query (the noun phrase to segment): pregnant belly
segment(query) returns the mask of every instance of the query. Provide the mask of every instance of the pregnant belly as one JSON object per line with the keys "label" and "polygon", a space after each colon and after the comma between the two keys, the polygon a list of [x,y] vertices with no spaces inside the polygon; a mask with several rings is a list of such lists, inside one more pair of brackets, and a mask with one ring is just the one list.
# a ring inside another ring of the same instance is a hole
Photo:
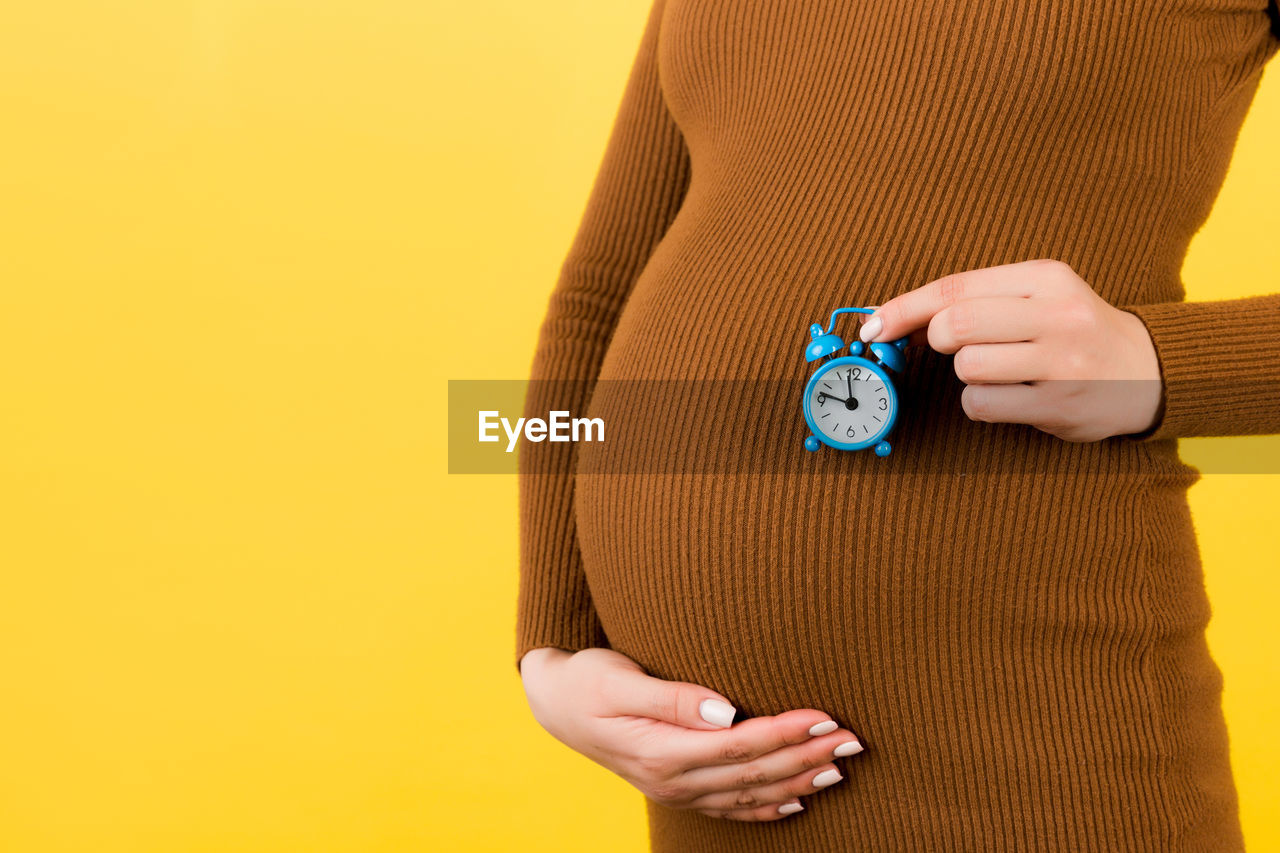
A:
{"label": "pregnant belly", "polygon": [[1064,665],[1106,644],[1114,667],[1134,665],[1142,651],[1144,569],[1135,535],[1101,519],[1088,477],[1064,481],[1040,475],[891,474],[827,466],[827,470],[749,475],[657,473],[578,475],[576,503],[581,547],[594,601],[612,645],[661,677],[702,683],[730,695],[747,714],[771,714],[790,707],[817,707],[849,715],[940,707],[939,685],[949,685],[948,708],[971,690],[995,689],[1008,680],[1007,668]]}
{"label": "pregnant belly", "polygon": [[[577,476],[577,514],[584,565],[597,609],[612,646],[660,678],[703,684],[728,696],[746,717],[805,707],[823,709],[880,750],[899,780],[915,773],[962,774],[982,748],[991,772],[1028,780],[1086,759],[1123,773],[1151,773],[1160,747],[1160,712],[1151,677],[1154,614],[1160,610],[1183,613],[1184,623],[1169,630],[1202,629],[1206,615],[1195,560],[1175,559],[1154,570],[1138,530],[1105,516],[1123,511],[1137,525],[1142,479],[1118,480],[1101,501],[1092,476],[892,474],[831,470],[760,475],[710,474],[606,474]],[[1066,747],[1072,733],[1090,729],[1125,732],[1124,739]],[[1190,649],[1191,660],[1171,664],[1212,678],[1216,671],[1201,649]]]}

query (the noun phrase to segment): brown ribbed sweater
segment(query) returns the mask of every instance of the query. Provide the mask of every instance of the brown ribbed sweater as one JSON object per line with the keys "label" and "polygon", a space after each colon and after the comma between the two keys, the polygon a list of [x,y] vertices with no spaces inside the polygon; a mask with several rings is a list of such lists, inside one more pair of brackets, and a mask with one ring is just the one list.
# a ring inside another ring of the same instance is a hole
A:
{"label": "brown ribbed sweater", "polygon": [[[1188,304],[1179,275],[1188,243],[1209,212],[1264,66],[1280,45],[1274,0],[1108,0],[908,2],[658,0],[654,5],[591,197],[543,323],[532,376],[576,382],[533,385],[526,410],[542,416],[553,406],[648,425],[611,452],[671,461],[670,471],[572,475],[592,446],[543,445],[521,475],[521,573],[516,648],[612,646],[659,677],[700,683],[727,695],[745,716],[819,707],[861,736],[867,752],[840,762],[847,780],[808,799],[805,813],[767,824],[735,823],[648,803],[653,847],[656,851],[1233,850],[1242,847],[1220,698],[1221,679],[1203,638],[1209,612],[1185,490],[1199,474],[1177,458],[1176,437],[1280,432],[1280,296]],[[1027,427],[965,419],[949,357],[912,347],[892,456],[805,450],[799,398],[761,398],[729,428],[659,383],[609,383],[617,391],[592,394],[609,380],[803,379],[806,329],[839,305],[874,305],[947,273],[1043,257],[1064,260],[1104,298],[1147,323],[1166,387],[1162,421],[1148,434],[1073,445]],[[734,459],[771,463],[734,474]]]}

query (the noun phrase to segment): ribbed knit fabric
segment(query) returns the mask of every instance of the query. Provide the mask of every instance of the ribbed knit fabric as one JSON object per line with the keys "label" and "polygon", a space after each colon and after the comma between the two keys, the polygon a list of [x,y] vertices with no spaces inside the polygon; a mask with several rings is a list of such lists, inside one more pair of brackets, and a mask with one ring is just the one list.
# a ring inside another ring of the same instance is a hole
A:
{"label": "ribbed knit fabric", "polygon": [[[1280,432],[1280,296],[1188,304],[1179,275],[1188,243],[1209,212],[1264,66],[1280,45],[1266,0],[1108,0],[905,2],[659,0],[653,8],[588,206],[551,301],[532,368],[536,383],[526,410],[543,416],[552,402],[620,424],[639,415],[654,426],[617,452],[673,459],[672,472],[573,475],[592,445],[541,445],[520,476],[522,550],[516,648],[612,646],[659,677],[701,683],[731,698],[744,716],[818,707],[861,736],[867,752],[840,762],[847,780],[806,800],[807,811],[770,824],[738,823],[648,804],[654,851],[1235,850],[1242,846],[1220,701],[1221,678],[1204,642],[1209,610],[1185,491],[1199,474],[1177,458],[1176,437]],[[653,386],[603,380],[795,379],[809,374],[801,354],[808,325],[841,305],[873,305],[947,273],[1041,257],[1063,260],[1110,302],[1140,316],[1153,336],[1166,387],[1162,420],[1147,434],[1072,445],[1025,426],[975,423],[964,417],[949,357],[911,348],[892,456],[804,450],[799,400],[707,399],[705,410]],[[680,473],[679,461],[772,459],[768,473]]]}

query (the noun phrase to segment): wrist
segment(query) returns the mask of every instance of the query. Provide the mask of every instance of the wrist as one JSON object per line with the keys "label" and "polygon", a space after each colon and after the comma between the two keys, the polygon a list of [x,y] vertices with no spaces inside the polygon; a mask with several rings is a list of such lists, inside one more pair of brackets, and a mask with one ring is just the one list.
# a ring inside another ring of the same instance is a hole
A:
{"label": "wrist", "polygon": [[540,670],[548,665],[571,657],[574,653],[557,647],[541,647],[527,651],[521,658],[519,664],[520,675],[524,676],[536,670]]}
{"label": "wrist", "polygon": [[1121,314],[1128,341],[1128,357],[1123,373],[1124,377],[1138,380],[1136,391],[1128,396],[1132,409],[1124,429],[1124,434],[1144,434],[1153,428],[1161,419],[1164,407],[1163,379],[1161,366],[1154,342],[1143,320],[1136,314],[1122,310]]}

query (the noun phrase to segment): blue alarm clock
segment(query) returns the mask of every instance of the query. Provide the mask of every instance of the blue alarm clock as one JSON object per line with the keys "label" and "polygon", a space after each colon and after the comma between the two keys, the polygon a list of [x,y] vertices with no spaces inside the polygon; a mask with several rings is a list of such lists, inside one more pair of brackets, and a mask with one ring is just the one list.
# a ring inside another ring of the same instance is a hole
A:
{"label": "blue alarm clock", "polygon": [[815,451],[823,444],[836,449],[854,451],[873,447],[877,456],[886,457],[891,451],[891,445],[885,439],[895,424],[899,410],[899,398],[889,372],[901,372],[905,365],[904,349],[907,343],[906,336],[891,343],[882,342],[872,343],[867,348],[876,361],[864,357],[864,343],[856,340],[848,346],[848,355],[838,355],[846,346],[844,340],[833,332],[836,318],[845,313],[872,314],[874,309],[850,307],[834,310],[826,329],[816,323],[810,327],[811,340],[805,351],[806,361],[819,363],[804,391],[802,407],[805,420],[812,433],[805,441],[806,450]]}

